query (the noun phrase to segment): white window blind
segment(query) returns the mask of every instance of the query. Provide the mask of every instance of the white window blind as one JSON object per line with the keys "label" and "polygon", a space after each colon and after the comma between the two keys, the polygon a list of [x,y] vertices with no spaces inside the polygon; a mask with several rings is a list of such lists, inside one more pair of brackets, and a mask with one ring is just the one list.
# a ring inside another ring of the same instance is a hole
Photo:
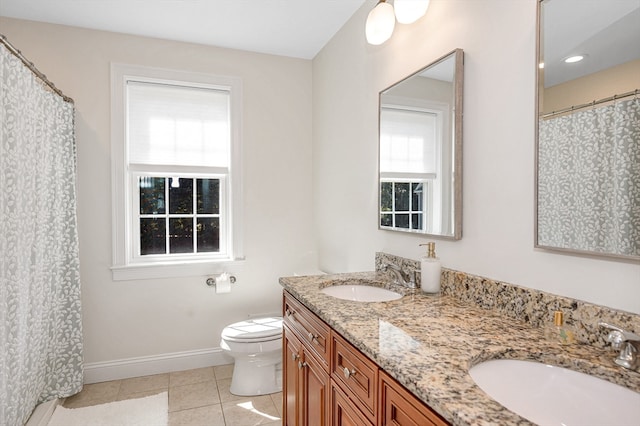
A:
{"label": "white window blind", "polygon": [[437,115],[431,112],[384,107],[381,109],[380,148],[380,172],[385,173],[400,172],[407,173],[428,174],[437,173],[437,146],[436,142],[437,122]]}
{"label": "white window blind", "polygon": [[129,164],[137,164],[195,166],[228,168],[230,161],[230,91],[159,83],[127,81],[127,132]]}

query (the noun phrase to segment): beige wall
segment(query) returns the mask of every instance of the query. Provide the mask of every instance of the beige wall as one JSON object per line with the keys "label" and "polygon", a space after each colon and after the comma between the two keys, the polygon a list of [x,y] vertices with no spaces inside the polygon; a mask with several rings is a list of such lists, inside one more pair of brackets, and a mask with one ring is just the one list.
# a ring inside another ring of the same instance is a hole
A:
{"label": "beige wall", "polygon": [[543,95],[544,105],[542,113],[548,113],[583,104],[636,90],[640,88],[640,59],[620,65],[561,84],[546,88]]}
{"label": "beige wall", "polygon": [[567,255],[534,249],[534,168],[536,0],[432,0],[426,16],[412,25],[397,25],[392,39],[380,46],[367,45],[364,38],[364,24],[367,14],[375,3],[370,0],[313,60],[314,187],[315,229],[322,267],[332,271],[372,270],[375,251],[383,251],[415,259],[423,255],[419,245],[428,238],[377,230],[377,110],[378,92],[457,47],[465,50],[463,238],[459,242],[437,240],[437,252],[444,266],[553,293],[640,313],[640,264],[628,262]]}
{"label": "beige wall", "polygon": [[[74,98],[77,111],[76,129],[78,149],[78,205],[85,355],[87,364],[186,351],[218,349],[221,329],[231,322],[246,319],[248,314],[280,312],[281,294],[278,277],[315,265],[310,224],[311,204],[311,61],[267,55],[9,19],[0,19],[0,31],[66,94]],[[217,295],[205,285],[205,277],[128,281],[111,281],[111,262],[110,64],[114,62],[241,77],[243,82],[244,226],[246,263],[230,270],[239,278],[231,294]]]}
{"label": "beige wall", "polygon": [[[464,156],[464,224],[462,241],[437,241],[437,251],[444,266],[617,308],[640,313],[640,264],[566,255],[533,249],[534,175],[535,30],[536,0],[433,0],[426,17],[412,25],[398,25],[392,39],[380,47],[365,44],[363,24],[375,0],[369,0],[312,62],[259,54],[0,18],[0,31],[76,102],[77,112],[79,225],[86,363],[93,363],[218,347],[221,327],[250,314],[278,311],[282,294],[276,278],[313,265],[315,243],[320,253],[321,266],[331,271],[372,270],[375,250],[418,259],[425,237],[377,230],[377,112],[378,92],[457,47],[465,49]],[[233,270],[239,280],[231,294],[217,296],[205,286],[203,277],[115,282],[111,280],[111,205],[109,87],[109,61],[238,76],[243,78],[244,106],[245,264]]]}

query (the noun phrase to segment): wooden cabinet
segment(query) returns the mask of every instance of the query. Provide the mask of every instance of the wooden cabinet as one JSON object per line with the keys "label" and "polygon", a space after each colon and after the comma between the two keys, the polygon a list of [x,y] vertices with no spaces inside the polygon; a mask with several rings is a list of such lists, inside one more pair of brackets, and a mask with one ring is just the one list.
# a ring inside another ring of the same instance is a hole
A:
{"label": "wooden cabinet", "polygon": [[283,398],[284,402],[283,425],[290,426],[306,425],[313,426],[326,426],[330,424],[328,415],[330,407],[329,398],[330,381],[328,370],[328,363],[318,359],[317,350],[310,345],[315,345],[311,339],[302,339],[299,333],[294,332],[289,321],[285,318],[285,324],[283,328]]}
{"label": "wooden cabinet", "polygon": [[283,426],[293,426],[444,426],[449,424],[398,383],[366,356],[285,291],[283,305],[284,318],[283,337],[283,387],[284,413]]}
{"label": "wooden cabinet", "polygon": [[374,426],[354,405],[353,401],[332,381],[331,386],[331,406],[332,426]]}
{"label": "wooden cabinet", "polygon": [[298,366],[302,356],[302,347],[301,343],[286,326],[283,329],[283,426],[296,426],[300,423],[302,415],[300,402],[303,397],[301,389],[301,370]]}
{"label": "wooden cabinet", "polygon": [[329,343],[330,327],[294,298],[290,296],[285,296],[283,305],[284,319],[284,324],[290,328],[299,338],[303,342],[305,342],[307,349],[318,357],[328,369],[330,360]]}
{"label": "wooden cabinet", "polygon": [[377,402],[378,366],[359,351],[338,334],[334,332],[331,337],[332,349],[331,378],[345,393],[370,422],[375,423]]}
{"label": "wooden cabinet", "polygon": [[378,424],[381,426],[393,425],[402,426],[444,426],[449,424],[398,383],[385,372],[381,370],[379,383],[380,395],[380,403],[379,420]]}

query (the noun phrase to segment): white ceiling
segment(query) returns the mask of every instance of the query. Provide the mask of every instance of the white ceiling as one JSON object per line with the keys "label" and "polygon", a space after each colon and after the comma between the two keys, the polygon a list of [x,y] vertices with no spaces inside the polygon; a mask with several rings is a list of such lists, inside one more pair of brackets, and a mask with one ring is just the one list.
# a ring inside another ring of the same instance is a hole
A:
{"label": "white ceiling", "polygon": [[[542,51],[544,63],[544,76],[545,88],[640,58],[640,0],[546,0],[543,4],[543,36]],[[577,54],[587,54],[586,60],[573,64],[566,64],[562,59]]]}
{"label": "white ceiling", "polygon": [[188,42],[307,59],[312,59],[366,0],[0,0],[0,16],[59,24]]}

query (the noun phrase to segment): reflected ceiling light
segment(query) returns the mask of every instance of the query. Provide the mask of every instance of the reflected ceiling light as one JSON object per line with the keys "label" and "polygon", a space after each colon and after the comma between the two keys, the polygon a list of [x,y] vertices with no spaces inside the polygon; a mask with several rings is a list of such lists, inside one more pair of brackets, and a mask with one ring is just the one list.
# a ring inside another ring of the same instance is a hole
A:
{"label": "reflected ceiling light", "polygon": [[580,54],[578,55],[573,55],[566,58],[564,60],[565,63],[575,63],[583,60],[586,56],[587,55]]}
{"label": "reflected ceiling light", "polygon": [[416,21],[423,16],[424,16],[429,6],[430,0],[395,0],[394,3],[395,16],[398,22],[404,24],[410,24]]}
{"label": "reflected ceiling light", "polygon": [[368,43],[374,45],[380,45],[389,39],[393,32],[395,25],[394,11],[393,6],[384,0],[380,0],[380,1],[369,14],[366,21],[365,30],[366,38]]}

